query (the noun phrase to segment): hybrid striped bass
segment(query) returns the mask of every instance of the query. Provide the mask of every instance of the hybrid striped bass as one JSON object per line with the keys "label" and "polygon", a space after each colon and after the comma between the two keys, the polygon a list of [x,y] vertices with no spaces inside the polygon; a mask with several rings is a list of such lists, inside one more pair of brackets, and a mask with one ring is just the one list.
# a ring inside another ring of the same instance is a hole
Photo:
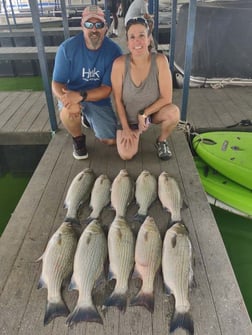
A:
{"label": "hybrid striped bass", "polygon": [[107,175],[103,174],[96,179],[91,193],[90,206],[92,209],[92,211],[89,216],[88,221],[92,221],[92,219],[98,219],[104,207],[106,207],[110,202],[111,181],[110,180]]}
{"label": "hybrid striped bass", "polygon": [[78,290],[79,294],[77,303],[72,313],[67,318],[66,323],[70,326],[81,321],[103,323],[103,321],[94,304],[92,298],[92,291],[104,268],[104,264],[107,256],[107,244],[105,235],[100,225],[97,220],[93,220],[84,230],[79,240],[74,259],[74,269],[70,285],[68,290]]}
{"label": "hybrid striped bass", "polygon": [[125,217],[126,213],[126,210],[128,206],[133,199],[134,195],[134,186],[130,176],[129,175],[127,171],[128,170],[122,169],[119,173],[115,178],[112,184],[111,195],[111,203],[116,212],[116,216],[121,217]]}
{"label": "hybrid striped bass", "polygon": [[85,168],[84,170],[77,174],[71,183],[68,189],[65,200],[64,204],[64,208],[67,208],[67,213],[64,221],[75,223],[79,223],[78,215],[78,211],[81,206],[87,201],[90,196],[91,191],[94,183],[95,177],[93,170],[89,168]]}
{"label": "hybrid striped bass", "polygon": [[170,325],[170,332],[172,332],[178,328],[182,328],[188,331],[190,335],[194,335],[194,328],[193,321],[189,313],[190,305],[188,296],[189,292],[189,286],[191,286],[193,282],[192,257],[192,249],[190,240],[188,234],[188,232],[184,224],[180,223],[175,223],[172,227],[167,230],[163,243],[162,266],[163,276],[166,289],[168,294],[173,294],[175,299],[175,310]]}
{"label": "hybrid striped bass", "polygon": [[143,222],[147,215],[148,210],[152,203],[156,200],[157,196],[157,180],[149,171],[145,170],[141,172],[136,181],[136,186],[135,195],[136,201],[139,206],[138,212],[137,213],[135,217],[138,221]]}
{"label": "hybrid striped bass", "polygon": [[133,276],[141,278],[142,282],[142,286],[137,296],[132,299],[130,305],[133,306],[137,306],[137,305],[146,307],[150,312],[154,312],[154,282],[156,274],[161,265],[162,247],[162,242],[159,230],[153,218],[148,216],[143,223],[140,228],[137,237],[135,251],[135,265],[134,272]]}
{"label": "hybrid striped bass", "polygon": [[105,302],[103,307],[116,306],[118,307],[118,309],[124,312],[126,308],[127,302],[127,295],[129,278],[133,268],[134,264],[134,239],[133,234],[128,224],[123,217],[115,217],[109,229],[108,236],[109,269],[109,279],[116,279],[116,284],[114,290],[110,296]]}
{"label": "hybrid striped bass", "polygon": [[159,177],[158,180],[158,195],[163,207],[171,214],[171,223],[178,222],[182,221],[181,220],[181,210],[183,202],[181,195],[181,194],[177,181],[166,172],[162,172]]}
{"label": "hybrid striped bass", "polygon": [[71,275],[73,268],[74,255],[77,245],[77,236],[71,224],[67,222],[63,222],[56,232],[52,235],[42,256],[37,260],[42,260],[42,271],[40,279],[39,278],[38,288],[47,288],[48,292],[46,310],[44,318],[44,325],[48,324],[51,321],[58,316],[65,316],[69,314],[69,310],[62,298],[61,293],[62,281]]}

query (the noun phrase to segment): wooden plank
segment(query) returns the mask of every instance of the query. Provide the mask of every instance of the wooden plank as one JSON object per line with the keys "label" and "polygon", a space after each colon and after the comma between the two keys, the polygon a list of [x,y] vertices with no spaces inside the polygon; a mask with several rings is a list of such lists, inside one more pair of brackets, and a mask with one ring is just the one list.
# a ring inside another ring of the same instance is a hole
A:
{"label": "wooden plank", "polygon": [[[34,35],[34,29],[32,28],[24,28],[20,29],[12,29],[11,31],[7,30],[1,30],[0,33],[0,38],[4,37],[8,38],[23,37],[23,36],[28,37],[33,37]],[[42,27],[42,32],[43,36],[60,36],[64,34],[63,28],[61,27]],[[69,31],[71,36],[76,34],[81,31],[81,27],[69,27]]]}
{"label": "wooden plank", "polygon": [[[25,60],[30,59],[30,60],[34,59],[38,59],[38,52],[37,47],[1,47],[0,50],[0,60],[5,60],[3,61],[10,60]],[[45,50],[46,58],[49,59],[54,59],[55,57],[58,46],[45,46]]]}

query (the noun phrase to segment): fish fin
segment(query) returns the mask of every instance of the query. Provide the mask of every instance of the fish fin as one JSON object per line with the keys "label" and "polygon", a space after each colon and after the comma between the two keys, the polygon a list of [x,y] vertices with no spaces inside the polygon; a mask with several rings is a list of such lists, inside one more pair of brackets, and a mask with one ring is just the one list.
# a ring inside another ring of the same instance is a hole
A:
{"label": "fish fin", "polygon": [[149,312],[153,313],[154,311],[154,297],[153,293],[146,294],[142,291],[140,291],[135,297],[131,299],[130,304],[130,306],[144,306]]}
{"label": "fish fin", "polygon": [[103,321],[95,306],[94,305],[88,306],[81,306],[77,305],[73,311],[73,312],[69,314],[66,320],[66,324],[70,327],[77,323],[82,322],[94,322],[98,323],[103,324]]}
{"label": "fish fin", "polygon": [[127,303],[127,298],[126,294],[114,293],[112,293],[105,301],[103,305],[102,309],[104,309],[108,307],[115,306],[122,312],[124,313],[126,309]]}
{"label": "fish fin", "polygon": [[64,222],[70,222],[72,224],[80,225],[80,222],[77,218],[69,217],[66,216],[64,220]]}
{"label": "fish fin", "polygon": [[136,267],[135,267],[132,274],[132,279],[140,279],[138,278],[142,279],[142,277],[138,271],[137,271]]}
{"label": "fish fin", "polygon": [[73,277],[74,276],[72,276],[69,286],[68,287],[69,292],[70,291],[74,290],[78,290],[76,283]]}
{"label": "fish fin", "polygon": [[172,293],[172,291],[169,286],[165,285],[165,291],[167,295],[171,295]]}
{"label": "fish fin", "polygon": [[147,216],[148,215],[144,215],[137,213],[134,215],[134,220],[140,223],[143,223],[145,219]]}
{"label": "fish fin", "polygon": [[42,277],[40,277],[37,287],[37,289],[46,288],[47,288],[47,286]]}
{"label": "fish fin", "polygon": [[95,219],[99,220],[98,219],[100,218],[96,217],[88,216],[90,217],[88,217],[84,220],[84,224],[88,225],[90,223]]}
{"label": "fish fin", "polygon": [[108,279],[110,281],[117,278],[115,276],[114,274],[110,268],[109,266]]}
{"label": "fish fin", "polygon": [[63,300],[60,301],[56,303],[48,302],[47,303],[46,310],[44,318],[44,325],[46,325],[50,323],[54,318],[61,316],[67,316],[70,312],[68,308],[63,301]]}
{"label": "fish fin", "polygon": [[170,332],[172,332],[176,330],[177,328],[181,328],[187,331],[191,335],[195,334],[194,333],[194,324],[192,319],[189,313],[188,312],[184,313],[179,313],[175,311],[175,312],[170,324]]}

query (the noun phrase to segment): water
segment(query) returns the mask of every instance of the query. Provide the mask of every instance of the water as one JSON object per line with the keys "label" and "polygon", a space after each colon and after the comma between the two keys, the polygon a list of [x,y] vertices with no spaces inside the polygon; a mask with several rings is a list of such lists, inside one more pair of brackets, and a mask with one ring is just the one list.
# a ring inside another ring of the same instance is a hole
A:
{"label": "water", "polygon": [[1,235],[25,189],[28,183],[46,148],[46,145],[13,145],[9,146],[0,146],[0,235]]}
{"label": "water", "polygon": [[0,178],[0,235],[1,235],[15,208],[25,189],[31,177],[31,175],[16,176],[9,172]]}
{"label": "water", "polygon": [[252,219],[247,219],[242,217],[223,210],[219,208],[212,206],[212,209],[220,231],[233,268],[242,294],[251,320],[252,320],[252,248]]}

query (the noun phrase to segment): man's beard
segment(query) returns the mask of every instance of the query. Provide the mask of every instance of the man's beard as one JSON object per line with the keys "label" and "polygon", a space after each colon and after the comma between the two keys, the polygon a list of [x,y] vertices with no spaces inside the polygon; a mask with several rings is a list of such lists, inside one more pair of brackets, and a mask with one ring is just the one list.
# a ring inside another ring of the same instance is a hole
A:
{"label": "man's beard", "polygon": [[96,32],[91,32],[89,35],[89,39],[90,43],[94,49],[98,49],[101,45],[102,41],[101,36],[101,34]]}

